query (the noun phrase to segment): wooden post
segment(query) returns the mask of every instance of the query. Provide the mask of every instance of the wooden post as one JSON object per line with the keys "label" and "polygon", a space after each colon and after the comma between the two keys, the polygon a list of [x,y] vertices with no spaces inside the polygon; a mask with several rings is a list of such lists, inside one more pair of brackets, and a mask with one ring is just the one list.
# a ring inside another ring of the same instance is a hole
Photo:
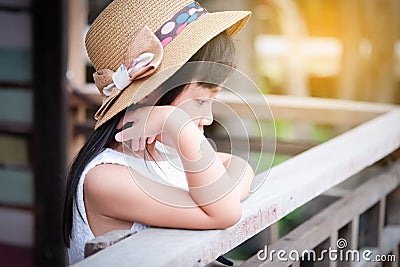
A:
{"label": "wooden post", "polygon": [[307,31],[305,23],[301,17],[295,1],[291,0],[270,0],[268,1],[276,7],[280,15],[280,22],[283,35],[286,39],[289,45],[289,53],[286,58],[285,77],[287,84],[285,85],[286,89],[286,94],[300,96],[305,96],[309,95],[308,89],[307,76],[304,66],[304,56],[301,51],[301,43],[307,35]]}
{"label": "wooden post", "polygon": [[34,108],[34,164],[35,210],[36,214],[35,229],[35,266],[65,266],[65,249],[62,236],[62,214],[63,200],[66,172],[66,135],[67,97],[66,85],[67,27],[67,12],[68,0],[50,1],[33,0],[33,68]]}
{"label": "wooden post", "polygon": [[398,94],[398,89],[395,84],[394,67],[395,60],[394,45],[398,37],[399,21],[397,11],[400,6],[399,0],[385,0],[355,1],[341,0],[340,4],[342,16],[342,41],[343,45],[342,66],[342,72],[340,77],[338,97],[342,98],[369,101],[385,102],[394,103]]}
{"label": "wooden post", "polygon": [[[354,217],[351,223],[351,236],[350,249],[352,250],[356,250],[358,249],[358,245],[359,227],[359,217],[358,215]],[[350,266],[355,266],[356,264],[356,262],[352,262],[351,261]]]}
{"label": "wooden post", "polygon": [[69,55],[68,66],[68,78],[70,83],[74,86],[79,87],[83,86],[86,82],[86,65],[85,61],[84,40],[84,35],[85,29],[87,25],[88,7],[87,0],[70,0],[69,3],[69,47],[68,51]]}
{"label": "wooden post", "polygon": [[[335,231],[330,237],[330,248],[335,249],[337,249],[337,243],[339,236],[339,235],[338,231]],[[329,267],[337,267],[338,265],[338,260],[334,261],[335,260],[329,260]]]}
{"label": "wooden post", "polygon": [[363,78],[361,84],[360,99],[364,100],[393,103],[396,89],[395,84],[394,70],[395,64],[395,54],[394,45],[398,37],[396,22],[396,17],[398,17],[398,0],[372,0],[370,1],[363,1],[362,5],[364,9],[363,23],[364,35],[365,40],[370,42],[371,49],[368,50],[364,58],[360,67],[363,68]]}
{"label": "wooden post", "polygon": [[361,31],[359,23],[359,8],[360,2],[356,1],[340,0],[339,3],[342,17],[341,22],[342,35],[341,37],[343,46],[342,59],[342,71],[340,77],[338,95],[339,98],[350,99],[354,99],[357,92],[360,74],[359,44],[361,37]]}
{"label": "wooden post", "polygon": [[[69,11],[69,43],[68,78],[71,86],[81,89],[86,83],[86,67],[84,45],[84,37],[85,27],[87,26],[88,6],[88,0],[70,0]],[[69,129],[69,138],[70,142],[69,151],[69,161],[72,160],[85,141],[85,136],[81,134],[76,134],[74,130],[77,123],[84,123],[87,119],[87,107],[84,105],[74,107],[71,111],[71,115],[68,123]]]}
{"label": "wooden post", "polygon": [[[251,80],[256,80],[255,70],[254,39],[254,26],[255,28],[254,19],[253,15],[238,35],[234,37],[236,51],[235,58],[235,62],[237,66],[237,69],[247,75]],[[252,3],[255,0],[249,0],[245,1],[241,0],[230,0],[229,2],[224,0],[200,0],[198,2],[211,12],[223,11],[228,10],[251,10],[253,6]],[[246,83],[239,79],[235,82],[237,90],[241,90],[246,91],[247,87]]]}
{"label": "wooden post", "polygon": [[398,264],[400,260],[399,256],[400,258],[399,248],[400,250],[400,243],[399,246],[398,246],[394,249],[392,253],[395,257],[396,261],[394,263],[393,261],[391,267],[398,267]]}
{"label": "wooden post", "polygon": [[378,246],[381,250],[382,248],[382,243],[381,245],[382,239],[382,233],[385,221],[386,203],[386,196],[384,197],[382,197],[379,203],[378,223],[377,236],[378,234]]}

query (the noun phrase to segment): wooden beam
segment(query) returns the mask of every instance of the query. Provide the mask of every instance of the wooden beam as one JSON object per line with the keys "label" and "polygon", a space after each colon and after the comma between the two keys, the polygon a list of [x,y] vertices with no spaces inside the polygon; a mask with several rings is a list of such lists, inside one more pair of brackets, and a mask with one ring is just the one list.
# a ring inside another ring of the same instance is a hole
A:
{"label": "wooden beam", "polygon": [[130,230],[115,230],[105,233],[104,235],[96,237],[85,244],[84,255],[85,258],[94,254],[104,249],[113,245],[130,236],[137,233],[136,231]]}
{"label": "wooden beam", "polygon": [[6,82],[1,81],[0,84],[0,90],[3,89],[5,89],[14,88],[22,90],[31,90],[32,86],[33,85],[29,82],[21,82],[15,81],[11,82],[5,81]]}
{"label": "wooden beam", "polygon": [[28,136],[32,134],[32,125],[27,123],[18,123],[12,122],[14,123],[8,122],[1,122],[0,125],[0,133],[3,133],[15,135],[23,135]]}
{"label": "wooden beam", "polygon": [[67,136],[66,132],[67,112],[67,93],[65,76],[67,68],[67,16],[68,0],[51,1],[33,0],[33,77],[34,100],[34,145],[33,149],[35,200],[35,266],[65,266],[65,249],[61,232],[62,226],[62,217],[63,197],[65,188]]}
{"label": "wooden beam", "polygon": [[241,151],[246,150],[250,146],[250,151],[257,152],[263,152],[280,154],[289,155],[296,155],[301,153],[317,145],[316,143],[306,142],[300,143],[290,142],[278,140],[279,141],[271,140],[262,140],[259,138],[255,138],[251,137],[247,139],[241,138],[243,139],[232,137],[231,141],[228,136],[224,137],[220,136],[209,136],[215,143],[217,147],[218,151],[225,152],[232,152],[232,148],[233,144],[236,149]]}
{"label": "wooden beam", "polygon": [[[326,124],[330,125],[347,126],[353,127],[376,117],[395,108],[395,105],[333,99],[316,98],[310,97],[281,96],[277,95],[264,95],[264,99],[258,95],[254,94],[250,95],[240,94],[241,100],[232,94],[223,91],[216,98],[226,104],[242,118],[254,118],[255,114],[259,120],[272,120],[271,112],[274,120],[287,120],[299,122],[309,122]],[[223,118],[227,115],[226,108],[221,108],[221,105],[214,105],[213,111],[216,118]]]}
{"label": "wooden beam", "polygon": [[13,12],[17,13],[26,12],[30,12],[31,10],[31,8],[29,7],[22,7],[24,6],[16,7],[18,6],[13,7],[8,5],[0,4],[0,11],[5,12]]}

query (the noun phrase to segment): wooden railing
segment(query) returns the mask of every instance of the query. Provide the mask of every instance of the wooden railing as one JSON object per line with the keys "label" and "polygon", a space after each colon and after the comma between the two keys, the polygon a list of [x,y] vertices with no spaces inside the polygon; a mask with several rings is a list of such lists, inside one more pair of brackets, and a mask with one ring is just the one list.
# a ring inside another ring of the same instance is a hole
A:
{"label": "wooden railing", "polygon": [[[400,108],[396,106],[335,100],[278,96],[266,96],[275,119],[290,119],[332,124],[342,124],[353,128],[323,143],[313,147],[266,171],[257,175],[256,180],[267,178],[260,188],[243,202],[243,216],[237,224],[225,230],[194,231],[190,230],[151,228],[133,235],[79,262],[76,266],[204,266],[265,229],[273,227],[281,219],[297,208],[355,178],[365,180],[352,190],[341,190],[336,201],[278,240],[277,235],[265,241],[269,251],[296,251],[300,253],[304,250],[338,249],[338,241],[346,241],[347,245],[342,251],[356,250],[360,253],[367,250],[371,250],[370,259],[377,255],[393,255],[399,262],[400,226],[400,152]],[[286,253],[286,261],[265,257],[265,247],[261,246],[260,251],[248,260],[241,262],[241,266],[299,266],[300,261],[289,259]],[[325,256],[324,261],[314,262],[315,265],[348,266],[380,265],[380,262],[368,262],[363,258],[358,261],[330,260]],[[222,96],[223,100],[235,110],[244,113],[241,104],[227,96]],[[255,97],[252,101],[252,108],[266,109],[264,102]],[[224,117],[216,110],[216,117]]]}

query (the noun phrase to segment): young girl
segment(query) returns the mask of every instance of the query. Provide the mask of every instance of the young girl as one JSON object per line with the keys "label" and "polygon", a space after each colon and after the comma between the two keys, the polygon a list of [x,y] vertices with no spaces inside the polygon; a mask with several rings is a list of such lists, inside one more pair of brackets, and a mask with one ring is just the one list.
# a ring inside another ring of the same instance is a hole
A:
{"label": "young girl", "polygon": [[[209,13],[197,3],[189,0],[158,0],[154,1],[126,0],[115,0],[102,12],[92,25],[86,37],[86,50],[96,70],[94,76],[95,82],[104,100],[95,117],[97,121],[95,130],[80,151],[71,166],[67,182],[64,209],[64,239],[69,251],[70,265],[83,259],[85,243],[96,236],[118,229],[131,229],[140,231],[150,226],[195,229],[224,229],[236,223],[241,217],[241,200],[247,197],[254,174],[247,162],[235,156],[215,152],[203,135],[203,127],[212,123],[211,105],[213,99],[220,89],[218,84],[227,78],[228,72],[212,67],[220,64],[232,66],[234,50],[231,38],[243,27],[249,16],[249,11],[233,11]],[[190,82],[170,88],[182,74],[182,68],[178,71],[168,71],[171,67],[197,61],[215,62],[208,70],[207,64],[201,66],[191,73],[183,73]],[[207,83],[207,75],[213,76],[213,83]]]}

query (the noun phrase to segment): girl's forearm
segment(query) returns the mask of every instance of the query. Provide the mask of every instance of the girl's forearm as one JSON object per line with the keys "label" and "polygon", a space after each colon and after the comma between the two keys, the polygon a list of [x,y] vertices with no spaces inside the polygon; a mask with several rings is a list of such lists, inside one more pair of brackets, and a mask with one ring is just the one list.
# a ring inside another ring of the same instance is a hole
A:
{"label": "girl's forearm", "polygon": [[241,158],[237,156],[229,154],[223,153],[218,153],[219,158],[221,159],[225,168],[234,182],[237,186],[240,193],[240,199],[243,200],[249,196],[250,187],[252,182],[254,178],[254,172],[252,168],[248,163],[248,162]]}
{"label": "girl's forearm", "polygon": [[[169,138],[174,137],[173,143],[180,157],[185,170],[189,187],[189,193],[193,199],[202,209],[207,215],[215,219],[217,223],[231,225],[241,218],[241,207],[240,200],[242,195],[239,188],[235,186],[232,179],[213,149],[204,136],[193,122],[189,121],[181,113],[182,117],[174,116],[175,127],[170,127],[167,131],[170,131]],[[178,125],[183,125],[180,127],[176,127]]]}

